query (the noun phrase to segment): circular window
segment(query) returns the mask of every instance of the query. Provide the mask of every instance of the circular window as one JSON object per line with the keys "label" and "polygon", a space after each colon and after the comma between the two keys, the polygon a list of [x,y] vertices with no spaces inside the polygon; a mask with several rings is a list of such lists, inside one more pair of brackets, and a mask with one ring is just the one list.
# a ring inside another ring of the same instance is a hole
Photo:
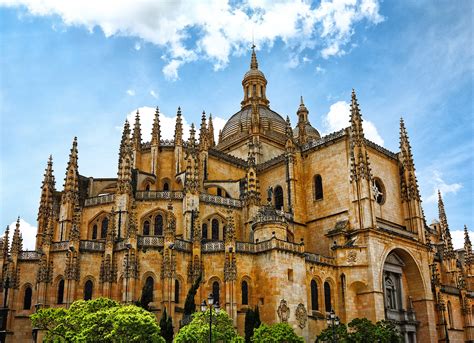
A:
{"label": "circular window", "polygon": [[372,188],[374,198],[377,203],[381,205],[384,204],[385,200],[385,188],[381,180],[377,178],[376,177],[373,181]]}

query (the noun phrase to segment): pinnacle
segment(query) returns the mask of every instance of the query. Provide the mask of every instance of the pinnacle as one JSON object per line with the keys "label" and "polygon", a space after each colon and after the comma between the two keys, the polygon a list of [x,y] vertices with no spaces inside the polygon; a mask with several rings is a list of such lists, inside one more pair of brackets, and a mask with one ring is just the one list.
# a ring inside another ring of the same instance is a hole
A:
{"label": "pinnacle", "polygon": [[258,69],[258,63],[255,51],[255,45],[252,45],[252,50],[251,61],[250,68],[255,70]]}

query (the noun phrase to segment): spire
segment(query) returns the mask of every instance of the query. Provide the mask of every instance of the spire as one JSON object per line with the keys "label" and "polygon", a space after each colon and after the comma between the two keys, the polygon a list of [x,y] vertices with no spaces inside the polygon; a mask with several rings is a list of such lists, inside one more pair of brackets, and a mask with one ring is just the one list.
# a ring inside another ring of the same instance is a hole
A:
{"label": "spire", "polygon": [[466,225],[464,225],[464,248],[466,252],[467,253],[471,254],[472,252],[472,246],[469,235],[468,229]]}
{"label": "spire", "polygon": [[200,150],[207,150],[209,146],[208,141],[207,127],[206,116],[205,111],[202,112],[202,117],[200,129],[199,138],[199,146]]}
{"label": "spire", "polygon": [[255,51],[256,46],[253,44],[251,48],[252,48],[251,61],[250,65],[250,69],[256,70],[257,68],[258,70],[258,63]]}
{"label": "spire", "polygon": [[154,119],[152,129],[151,145],[158,145],[160,144],[161,134],[160,122],[159,115],[159,109],[160,108],[156,107]]}
{"label": "spire", "polygon": [[138,151],[141,149],[141,139],[142,141],[141,132],[141,128],[139,111],[137,108],[135,119],[133,134],[132,138],[133,144],[134,149]]}
{"label": "spire", "polygon": [[69,159],[66,172],[66,176],[64,185],[63,202],[68,199],[73,200],[72,197],[73,195],[78,193],[79,189],[79,184],[78,161],[77,137],[74,137],[73,143],[70,152]]}
{"label": "spire", "polygon": [[55,190],[55,179],[53,173],[53,162],[52,157],[50,154],[45,171],[41,189],[41,197],[38,215],[38,220],[39,222],[42,216],[46,216],[50,213],[48,212],[53,209],[53,204],[54,198],[53,198]]}
{"label": "spire", "polygon": [[405,127],[403,118],[400,118],[400,151],[402,155],[402,162],[405,168],[410,169],[414,169],[413,157],[411,151],[411,147],[409,141],[408,135]]}
{"label": "spire", "polygon": [[182,120],[181,116],[182,116],[180,107],[178,107],[176,119],[175,130],[174,138],[175,142],[175,145],[180,145],[180,147],[183,143],[183,133]]}
{"label": "spire", "polygon": [[359,146],[363,145],[364,137],[362,122],[363,122],[362,117],[354,88],[352,91],[350,111],[351,111],[350,118],[350,132],[355,144]]}
{"label": "spire", "polygon": [[9,247],[9,226],[7,225],[5,229],[5,231],[4,236],[2,240],[3,244],[3,249],[1,252],[4,259],[4,260],[8,257]]}
{"label": "spire", "polygon": [[17,220],[16,225],[13,236],[12,240],[11,251],[12,254],[17,254],[22,251],[22,240],[23,242],[22,236],[20,230],[20,217],[18,217]]}
{"label": "spire", "polygon": [[192,151],[196,148],[195,127],[194,123],[191,124],[189,139],[188,140],[188,149],[190,149]]}
{"label": "spire", "polygon": [[118,193],[122,194],[131,191],[131,170],[133,162],[133,157],[131,149],[130,132],[130,126],[128,120],[126,120],[124,126],[120,147],[119,156],[117,179],[118,179],[117,184]]}
{"label": "spire", "polygon": [[450,232],[447,220],[447,218],[443,201],[440,191],[438,189],[438,200],[439,218],[441,230],[441,238],[444,244],[444,255],[448,258],[454,258],[454,251],[452,242],[452,238]]}
{"label": "spire", "polygon": [[304,122],[304,123],[308,122],[308,116],[309,112],[305,105],[303,101],[303,96],[301,96],[300,99],[300,103],[299,107],[297,111],[298,118],[298,122]]}
{"label": "spire", "polygon": [[416,176],[415,171],[414,163],[408,136],[404,123],[403,118],[400,118],[400,152],[399,157],[401,164],[402,177],[401,181],[402,193],[402,197],[404,201],[415,200],[420,200],[419,189]]}
{"label": "spire", "polygon": [[212,114],[210,114],[208,122],[208,140],[210,148],[215,146],[214,131],[212,119]]}
{"label": "spire", "polygon": [[288,115],[286,118],[286,123],[285,134],[287,139],[293,139],[293,131],[292,129],[290,119]]}

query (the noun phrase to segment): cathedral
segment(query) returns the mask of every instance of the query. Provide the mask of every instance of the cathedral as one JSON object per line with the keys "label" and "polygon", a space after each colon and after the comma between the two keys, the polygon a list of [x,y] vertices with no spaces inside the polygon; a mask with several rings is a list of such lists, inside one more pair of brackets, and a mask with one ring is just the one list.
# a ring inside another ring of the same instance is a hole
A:
{"label": "cathedral", "polygon": [[41,190],[35,251],[23,251],[19,220],[13,233],[7,229],[0,243],[1,285],[0,332],[1,342],[29,342],[36,333],[28,317],[39,308],[67,307],[75,300],[108,297],[124,303],[138,302],[145,287],[152,290],[151,310],[159,320],[165,308],[172,315],[176,333],[182,323],[186,293],[198,278],[200,283],[195,299],[196,305],[211,295],[229,315],[239,333],[243,336],[245,315],[248,309],[258,306],[262,323],[286,322],[308,342],[314,342],[318,334],[327,327],[327,316],[332,310],[344,324],[363,316],[374,322],[385,319],[395,323],[405,342],[457,342],[474,341],[474,259],[470,239],[466,228],[464,249],[454,250],[442,197],[439,193],[439,219],[428,226],[424,217],[409,138],[403,120],[400,121],[400,151],[392,152],[364,138],[361,110],[354,90],[351,95],[350,120],[346,128],[322,137],[311,121],[302,97],[296,110],[298,121],[295,127],[271,107],[266,95],[267,81],[252,48],[250,67],[242,79],[243,95],[239,110],[232,115],[215,139],[212,118],[204,113],[199,127],[191,126],[188,140],[183,139],[183,113],[178,107],[173,141],[161,139],[159,108],[155,113],[150,142],[142,142],[139,112],[132,126],[125,120],[118,156],[117,176],[107,178],[80,175],[78,163],[78,140],[73,138],[63,189],[56,188],[52,157],[47,163]]}

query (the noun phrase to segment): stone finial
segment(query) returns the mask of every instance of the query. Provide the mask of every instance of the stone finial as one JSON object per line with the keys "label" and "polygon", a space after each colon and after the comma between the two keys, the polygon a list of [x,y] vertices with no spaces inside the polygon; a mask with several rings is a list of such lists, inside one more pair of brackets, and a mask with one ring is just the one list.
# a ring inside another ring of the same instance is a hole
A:
{"label": "stone finial", "polygon": [[445,257],[450,258],[454,258],[455,256],[450,230],[449,228],[446,214],[444,204],[440,190],[438,190],[438,202],[439,218],[441,230],[441,238],[444,244],[443,253]]}
{"label": "stone finial", "polygon": [[38,214],[38,221],[45,217],[49,212],[49,210],[53,208],[55,188],[55,179],[53,173],[53,162],[52,157],[50,154],[45,171],[41,189],[41,193],[40,204]]}
{"label": "stone finial", "polygon": [[202,113],[201,126],[200,125],[199,141],[199,146],[200,150],[207,150],[209,146],[208,139],[206,114],[204,110]]}
{"label": "stone finial", "polygon": [[74,137],[73,143],[70,152],[69,159],[67,167],[65,180],[64,187],[64,191],[62,201],[71,200],[78,194],[79,188],[78,160],[77,137]]}
{"label": "stone finial", "polygon": [[465,262],[468,264],[472,264],[470,263],[474,262],[474,257],[472,251],[472,246],[470,238],[468,229],[466,225],[464,225],[464,242],[465,258]]}
{"label": "stone finial", "polygon": [[214,131],[212,118],[212,114],[209,115],[208,126],[208,130],[207,128],[208,136],[208,140],[210,148],[215,146]]}
{"label": "stone finial", "polygon": [[350,130],[351,136],[353,140],[356,145],[361,146],[364,142],[364,134],[362,124],[363,121],[356,95],[354,88],[352,91],[351,99],[350,112],[351,110],[350,119]]}
{"label": "stone finial", "polygon": [[123,194],[131,191],[132,168],[133,162],[133,156],[131,147],[130,132],[130,128],[128,120],[126,120],[124,126],[121,142],[119,156],[118,169],[117,176],[117,189],[119,194]]}
{"label": "stone finial", "polygon": [[132,138],[133,146],[133,148],[137,151],[141,150],[141,143],[142,139],[141,135],[141,131],[140,116],[138,108],[136,112],[136,113],[134,126]]}
{"label": "stone finial", "polygon": [[183,144],[183,135],[182,116],[181,109],[182,108],[178,107],[176,119],[175,130],[174,138],[175,142],[175,145],[180,146]]}
{"label": "stone finial", "polygon": [[12,240],[11,251],[12,254],[19,254],[22,250],[22,240],[23,242],[22,236],[20,230],[20,217],[18,217],[17,220]]}
{"label": "stone finial", "polygon": [[161,131],[159,115],[160,115],[158,106],[156,107],[153,124],[152,129],[151,145],[159,145],[160,143],[161,135]]}

